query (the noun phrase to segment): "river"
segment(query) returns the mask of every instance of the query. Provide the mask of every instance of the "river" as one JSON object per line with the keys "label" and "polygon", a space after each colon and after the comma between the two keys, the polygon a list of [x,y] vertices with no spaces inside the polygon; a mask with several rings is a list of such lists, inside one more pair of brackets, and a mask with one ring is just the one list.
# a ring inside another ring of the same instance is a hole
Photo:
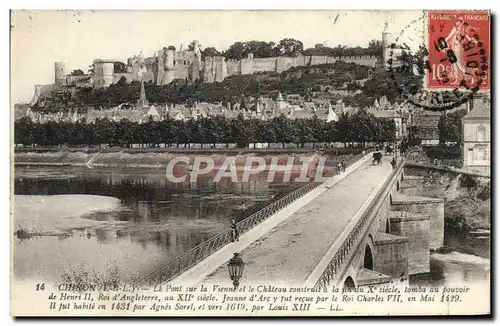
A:
{"label": "river", "polygon": [[197,182],[179,184],[168,182],[163,170],[147,169],[122,170],[110,169],[94,169],[69,167],[57,168],[16,168],[14,191],[16,195],[53,195],[72,194],[108,196],[118,198],[122,207],[117,211],[93,213],[84,218],[112,223],[83,228],[74,227],[64,236],[37,236],[27,239],[15,239],[14,270],[16,277],[29,278],[44,277],[56,282],[61,280],[62,273],[77,267],[102,274],[111,266],[120,266],[120,279],[129,279],[148,272],[230,227],[231,219],[238,221],[302,185],[294,182],[283,183],[283,174],[277,173],[274,182],[268,183],[266,174],[262,173],[244,183],[234,183],[228,178],[216,183],[209,178],[199,178]]}

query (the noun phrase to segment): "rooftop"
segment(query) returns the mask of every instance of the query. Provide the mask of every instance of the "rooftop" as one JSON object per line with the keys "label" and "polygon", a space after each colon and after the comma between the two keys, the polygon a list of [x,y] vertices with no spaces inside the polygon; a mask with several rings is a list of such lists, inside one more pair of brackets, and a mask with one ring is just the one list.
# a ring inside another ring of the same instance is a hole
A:
{"label": "rooftop", "polygon": [[380,118],[400,118],[401,116],[397,111],[393,110],[384,110],[382,111],[374,111],[373,113],[375,117]]}
{"label": "rooftop", "polygon": [[486,119],[490,119],[490,113],[491,109],[489,105],[485,103],[477,103],[471,111],[463,117],[463,120],[467,120]]}

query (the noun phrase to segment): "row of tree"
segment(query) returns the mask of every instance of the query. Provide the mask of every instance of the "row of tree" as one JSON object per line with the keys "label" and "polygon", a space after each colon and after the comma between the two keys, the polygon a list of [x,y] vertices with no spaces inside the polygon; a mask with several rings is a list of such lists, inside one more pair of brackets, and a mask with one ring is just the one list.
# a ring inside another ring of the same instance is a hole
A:
{"label": "row of tree", "polygon": [[223,116],[218,116],[185,121],[168,119],[161,121],[150,120],[141,124],[125,120],[119,122],[103,119],[88,124],[83,121],[75,123],[59,123],[53,122],[35,123],[26,117],[15,122],[14,136],[16,144],[45,146],[64,145],[76,146],[83,145],[89,146],[103,144],[114,146],[129,147],[133,144],[141,144],[154,147],[160,144],[188,144],[192,143],[219,144],[237,143],[239,147],[245,147],[251,143],[284,143],[294,143],[301,147],[306,143],[325,143],[338,142],[346,144],[357,143],[363,147],[366,142],[394,142],[395,130],[394,120],[377,119],[371,114],[361,110],[354,114],[343,114],[337,122],[326,122],[317,118],[291,120],[282,115],[271,120],[246,119],[241,115],[234,119],[228,119]]}
{"label": "row of tree", "polygon": [[[339,45],[336,47],[329,47],[322,44],[317,44],[311,48],[304,49],[304,45],[301,41],[291,38],[286,38],[279,41],[278,43],[274,42],[258,41],[256,40],[244,42],[236,42],[224,51],[220,51],[213,47],[207,47],[202,52],[202,57],[222,55],[227,59],[234,59],[239,60],[247,57],[251,53],[257,58],[263,58],[283,56],[295,56],[301,54],[308,56],[334,56],[338,57],[349,56],[364,56],[362,55],[378,56],[382,56],[382,43],[378,40],[374,40],[370,41],[368,47],[350,47]],[[190,49],[193,47],[190,44]]]}

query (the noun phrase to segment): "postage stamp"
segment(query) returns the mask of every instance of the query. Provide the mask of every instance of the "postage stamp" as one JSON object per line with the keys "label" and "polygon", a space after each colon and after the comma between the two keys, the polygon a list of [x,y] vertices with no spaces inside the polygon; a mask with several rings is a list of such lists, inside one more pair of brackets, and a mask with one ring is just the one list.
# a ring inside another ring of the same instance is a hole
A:
{"label": "postage stamp", "polygon": [[490,16],[488,11],[427,11],[427,44],[429,63],[431,67],[431,73],[427,74],[425,80],[427,89],[455,89],[459,88],[472,89],[478,86],[478,91],[488,90],[490,86]]}
{"label": "postage stamp", "polygon": [[491,17],[488,11],[417,10],[407,11],[293,11],[227,11],[11,10],[11,229],[11,315],[16,316],[161,316],[248,317],[452,315],[491,315],[491,309],[491,130]]}
{"label": "postage stamp", "polygon": [[[421,17],[412,21],[396,34],[389,46],[388,66],[395,87],[400,90],[413,105],[434,111],[446,111],[462,105],[472,99],[478,93],[489,92],[489,45],[490,31],[489,12],[483,11],[424,11]],[[424,87],[415,87],[415,78],[422,78]]]}

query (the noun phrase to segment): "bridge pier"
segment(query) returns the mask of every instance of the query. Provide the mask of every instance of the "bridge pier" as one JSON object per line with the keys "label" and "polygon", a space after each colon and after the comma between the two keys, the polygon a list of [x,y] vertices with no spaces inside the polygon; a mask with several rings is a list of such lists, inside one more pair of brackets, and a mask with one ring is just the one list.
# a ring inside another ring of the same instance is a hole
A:
{"label": "bridge pier", "polygon": [[444,241],[444,199],[440,198],[435,198],[415,196],[409,196],[402,194],[398,194],[392,199],[391,211],[404,211],[412,213],[421,213],[429,216],[430,225],[429,236],[429,246],[432,251],[443,247]]}
{"label": "bridge pier", "polygon": [[390,221],[390,233],[407,239],[407,262],[408,272],[406,275],[411,275],[430,272],[430,257],[429,255],[430,247],[429,243],[430,239],[430,215],[400,211],[391,211],[388,217]]}
{"label": "bridge pier", "polygon": [[409,249],[408,242],[408,238],[405,237],[387,233],[380,232],[376,235],[374,243],[376,249],[376,253],[374,261],[374,270],[387,275],[391,276],[391,278],[407,278],[409,274],[408,269],[408,253]]}

